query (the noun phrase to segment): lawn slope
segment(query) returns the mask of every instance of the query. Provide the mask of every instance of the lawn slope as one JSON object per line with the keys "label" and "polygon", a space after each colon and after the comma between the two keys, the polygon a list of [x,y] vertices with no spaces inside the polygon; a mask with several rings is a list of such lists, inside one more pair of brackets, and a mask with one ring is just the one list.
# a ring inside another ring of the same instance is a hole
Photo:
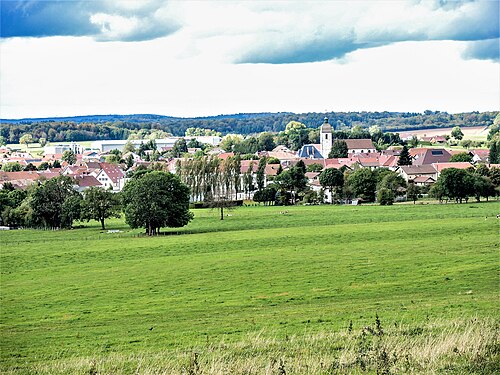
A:
{"label": "lawn slope", "polygon": [[[234,210],[222,222],[215,211],[196,209],[194,222],[184,228],[166,231],[166,235],[152,238],[141,236],[140,231],[128,229],[121,220],[110,221],[109,228],[123,230],[116,234],[107,234],[91,223],[82,228],[68,231],[13,231],[0,233],[1,255],[1,369],[3,373],[68,373],[117,372],[164,373],[197,371],[201,373],[233,372],[244,367],[251,373],[261,373],[267,366],[275,372],[287,357],[288,373],[303,373],[305,362],[315,363],[313,347],[323,354],[323,363],[336,363],[347,372],[363,370],[359,347],[378,348],[374,358],[380,358],[382,340],[374,324],[377,314],[385,329],[385,341],[391,332],[398,337],[408,330],[423,329],[444,342],[469,330],[495,341],[497,337],[494,328],[498,314],[499,219],[500,203],[495,202],[455,205],[344,206],[290,207],[284,215],[281,207],[245,207]],[[334,352],[324,343],[333,343],[345,351]],[[369,355],[364,366],[375,370],[378,359],[370,365]],[[194,351],[212,354],[205,357],[191,357]],[[471,363],[465,353],[456,363]],[[292,345],[283,344],[289,337],[296,337]],[[385,361],[387,369],[397,364]],[[280,348],[281,358],[276,357],[276,347]],[[451,363],[444,361],[431,370]],[[365,329],[372,326],[375,333]]]}

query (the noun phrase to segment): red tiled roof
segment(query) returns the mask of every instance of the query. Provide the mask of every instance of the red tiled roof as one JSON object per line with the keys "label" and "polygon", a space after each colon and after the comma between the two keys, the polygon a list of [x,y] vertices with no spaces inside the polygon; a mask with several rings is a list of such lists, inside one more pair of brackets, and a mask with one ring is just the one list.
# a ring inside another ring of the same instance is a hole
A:
{"label": "red tiled roof", "polygon": [[472,164],[468,162],[449,162],[447,163],[433,163],[432,166],[439,172],[440,172],[445,169],[449,168],[466,169],[472,167]]}
{"label": "red tiled roof", "polygon": [[86,175],[82,176],[78,175],[77,176],[73,176],[73,177],[79,186],[82,187],[101,186],[101,183],[93,176]]}

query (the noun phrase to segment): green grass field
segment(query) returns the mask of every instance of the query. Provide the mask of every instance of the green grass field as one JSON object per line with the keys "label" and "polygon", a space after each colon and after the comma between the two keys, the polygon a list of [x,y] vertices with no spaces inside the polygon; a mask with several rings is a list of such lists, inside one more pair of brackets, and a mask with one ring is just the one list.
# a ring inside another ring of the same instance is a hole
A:
{"label": "green grass field", "polygon": [[[482,368],[499,369],[498,321],[499,291],[499,256],[500,202],[438,205],[288,207],[285,215],[282,207],[244,207],[231,211],[221,222],[216,211],[196,209],[194,221],[184,228],[165,231],[165,235],[152,238],[141,236],[141,231],[129,229],[121,220],[108,221],[108,228],[123,231],[112,234],[99,230],[99,223],[84,223],[85,227],[66,231],[44,231],[24,230],[0,232],[1,258],[1,373],[65,373],[69,374],[128,373],[288,373],[376,372],[383,364],[388,371],[424,373],[446,369],[452,373],[473,372]],[[377,313],[386,334],[372,334],[363,327],[374,327]]]}

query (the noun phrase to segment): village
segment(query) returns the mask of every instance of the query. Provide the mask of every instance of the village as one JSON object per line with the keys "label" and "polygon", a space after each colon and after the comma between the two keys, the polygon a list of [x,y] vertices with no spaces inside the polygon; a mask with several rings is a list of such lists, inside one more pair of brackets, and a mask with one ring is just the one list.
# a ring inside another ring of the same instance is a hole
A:
{"label": "village", "polygon": [[[311,191],[324,194],[324,202],[333,202],[333,194],[320,182],[320,174],[325,170],[333,168],[343,172],[364,169],[374,170],[385,169],[395,172],[407,183],[412,183],[426,193],[445,169],[452,168],[465,170],[481,165],[491,168],[499,168],[500,164],[490,163],[488,149],[481,148],[459,149],[446,147],[447,138],[443,136],[421,137],[418,141],[418,146],[408,149],[410,161],[402,163],[400,159],[403,147],[397,144],[378,151],[372,139],[344,139],[347,150],[345,157],[330,158],[333,144],[332,129],[326,117],[319,130],[319,144],[303,144],[298,151],[293,151],[287,146],[278,144],[270,150],[263,150],[244,155],[239,162],[239,181],[231,200],[253,199],[255,192],[272,183],[278,174],[296,166],[299,162],[305,166],[308,187]],[[9,182],[15,189],[27,189],[30,185],[62,175],[72,177],[76,191],[82,192],[91,187],[99,187],[116,192],[120,192],[135,170],[152,168],[177,174],[180,165],[190,159],[204,157],[214,157],[223,161],[236,156],[234,151],[221,148],[224,138],[216,134],[184,137],[168,137],[160,139],[110,140],[93,141],[88,148],[76,142],[47,144],[41,153],[29,152],[29,148],[23,151],[5,146],[0,147],[0,162],[3,167],[0,173],[0,187]],[[263,170],[264,180],[258,183],[259,162],[263,157],[266,161]],[[454,155],[460,154],[463,161],[454,161]],[[410,134],[405,141],[416,140],[416,136]],[[356,204],[362,200],[354,196],[352,201]],[[197,197],[192,195],[191,200],[195,202]]]}

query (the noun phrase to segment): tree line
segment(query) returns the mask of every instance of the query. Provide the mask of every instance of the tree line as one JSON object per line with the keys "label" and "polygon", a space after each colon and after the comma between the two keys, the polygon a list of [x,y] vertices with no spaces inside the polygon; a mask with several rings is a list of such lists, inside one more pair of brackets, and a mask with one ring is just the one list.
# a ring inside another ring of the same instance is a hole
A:
{"label": "tree line", "polygon": [[159,234],[161,227],[180,227],[186,225],[193,217],[189,210],[189,189],[177,176],[167,172],[148,170],[143,170],[133,176],[126,184],[122,192],[117,193],[98,187],[90,187],[82,193],[75,190],[75,183],[73,179],[67,176],[61,176],[31,185],[26,191],[16,189],[9,183],[5,183],[0,191],[0,219],[2,225],[17,228],[60,229],[72,227],[75,221],[84,221],[97,220],[101,225],[101,229],[105,230],[105,220],[114,217],[121,217],[122,212],[125,216],[125,222],[132,228],[144,228],[147,235]]}
{"label": "tree line", "polygon": [[422,113],[378,112],[343,112],[309,113],[296,114],[292,113],[274,113],[244,114],[198,118],[179,118],[151,115],[111,116],[86,116],[70,119],[39,119],[19,121],[9,120],[2,120],[0,128],[0,136],[7,143],[19,143],[21,137],[27,133],[32,134],[34,141],[42,139],[52,142],[121,139],[126,139],[134,132],[145,130],[150,133],[159,130],[178,136],[182,136],[191,128],[211,129],[216,133],[226,134],[235,133],[246,135],[267,132],[283,132],[290,121],[295,121],[305,124],[307,129],[317,129],[323,122],[325,115],[329,118],[332,126],[336,131],[350,129],[357,126],[365,129],[375,125],[385,131],[391,132],[424,128],[436,128],[460,126],[491,126],[498,112],[476,112],[453,114],[436,111],[426,111]]}

